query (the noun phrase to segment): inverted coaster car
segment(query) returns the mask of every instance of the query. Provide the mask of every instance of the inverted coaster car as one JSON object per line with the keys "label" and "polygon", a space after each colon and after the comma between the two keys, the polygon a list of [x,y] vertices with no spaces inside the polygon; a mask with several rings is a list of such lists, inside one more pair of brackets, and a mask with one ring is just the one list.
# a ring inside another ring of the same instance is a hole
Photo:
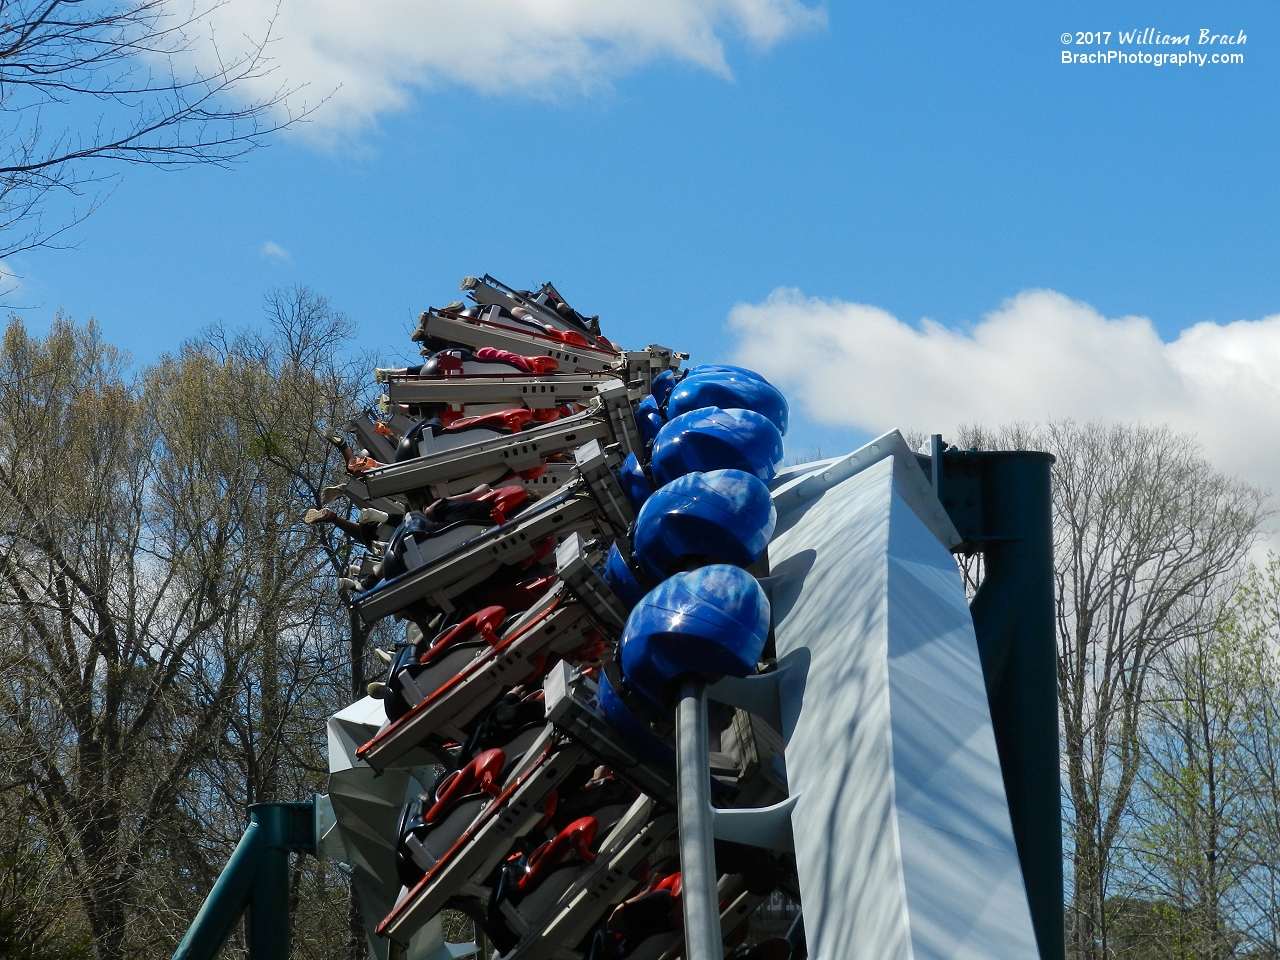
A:
{"label": "inverted coaster car", "polygon": [[493,527],[506,522],[507,516],[521,506],[529,496],[523,487],[505,486],[476,495],[441,499],[423,511],[410,511],[393,535],[385,551],[381,572],[382,580],[390,580],[410,570],[428,564]]}
{"label": "inverted coaster car", "polygon": [[559,413],[553,407],[554,418],[536,418],[533,411],[520,407],[472,417],[457,418],[447,423],[439,417],[426,418],[415,423],[400,440],[396,448],[394,462],[401,463],[420,457],[493,438],[519,433],[534,423],[559,418]]}
{"label": "inverted coaster car", "polygon": [[396,854],[399,878],[404,886],[412,887],[446,855],[487,804],[501,793],[501,772],[507,758],[502,749],[492,749],[480,755],[465,767],[445,777],[431,794],[422,794],[407,803],[401,816]]}
{"label": "inverted coaster car", "polygon": [[383,700],[388,720],[395,722],[455,677],[484,651],[495,648],[500,642],[497,631],[506,616],[505,608],[496,605],[483,608],[428,642],[418,633],[418,642],[403,644],[390,665]]}

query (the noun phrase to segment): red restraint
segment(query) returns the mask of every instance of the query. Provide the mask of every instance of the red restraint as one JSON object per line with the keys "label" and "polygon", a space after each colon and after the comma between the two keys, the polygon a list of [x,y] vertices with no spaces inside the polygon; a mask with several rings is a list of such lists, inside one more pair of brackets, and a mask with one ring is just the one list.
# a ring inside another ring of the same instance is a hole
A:
{"label": "red restraint", "polygon": [[491,508],[491,518],[500,525],[506,522],[507,514],[522,504],[528,498],[528,492],[524,487],[511,485],[497,488],[488,493],[476,498],[476,502],[488,504]]}
{"label": "red restraint", "polygon": [[554,358],[542,356],[523,357],[530,366],[533,373],[539,375],[553,372],[558,369],[558,362]]}
{"label": "red restraint", "polygon": [[572,331],[565,331],[550,327],[546,327],[546,334],[553,339],[557,339],[564,343],[590,348],[591,344],[587,338],[576,332]]}
{"label": "red restraint", "polygon": [[470,640],[477,634],[492,647],[496,647],[501,641],[496,632],[508,613],[503,606],[493,605],[484,608],[474,613],[436,638],[427,651],[420,656],[418,662],[422,664],[429,664],[436,660],[452,645]]}
{"label": "red restraint", "polygon": [[529,890],[538,884],[551,869],[575,855],[587,864],[593,863],[597,856],[590,850],[599,826],[596,818],[588,816],[579,819],[568,825],[552,840],[539,847],[531,856],[524,875],[520,879],[518,885],[521,890]]}
{"label": "red restraint", "polygon": [[680,872],[676,872],[666,877],[655,886],[654,890],[669,890],[673,898],[677,898],[681,896],[682,889]]}
{"label": "red restraint", "polygon": [[482,793],[496,797],[502,792],[497,780],[505,763],[505,752],[499,748],[493,748],[480,754],[462,769],[451,774],[441,783],[436,792],[436,801],[424,818],[424,824],[429,825],[445,813],[454,802],[469,794]]}
{"label": "red restraint", "polygon": [[446,432],[455,432],[468,429],[479,428],[517,432],[534,419],[533,411],[525,408],[513,408],[479,416],[458,418],[449,423],[445,429]]}
{"label": "red restraint", "polygon": [[463,370],[463,361],[458,357],[446,352],[441,352],[436,354],[434,358],[437,374],[451,375],[456,374],[460,374]]}
{"label": "red restraint", "polygon": [[550,822],[553,817],[558,805],[558,790],[553,790],[549,795],[542,805],[543,813],[542,817],[533,829],[538,830],[544,829]]}
{"label": "red restraint", "polygon": [[475,354],[477,360],[487,362],[501,362],[509,364],[529,373],[539,375],[553,371],[558,368],[558,362],[551,357],[541,356],[523,356],[508,351],[486,346],[478,349]]}
{"label": "red restraint", "polygon": [[564,655],[564,659],[573,662],[587,662],[599,660],[606,650],[607,645],[599,631],[593,630],[586,635],[583,643]]}
{"label": "red restraint", "polygon": [[526,611],[553,587],[557,581],[555,574],[544,577],[519,582],[510,586],[490,589],[486,594],[486,600],[491,603],[501,604],[510,611]]}

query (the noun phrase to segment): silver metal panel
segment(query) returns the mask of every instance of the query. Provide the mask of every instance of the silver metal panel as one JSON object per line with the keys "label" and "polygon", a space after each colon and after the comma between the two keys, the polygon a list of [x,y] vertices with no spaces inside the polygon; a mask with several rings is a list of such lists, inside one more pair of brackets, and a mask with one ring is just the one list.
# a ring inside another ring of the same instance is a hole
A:
{"label": "silver metal panel", "polygon": [[[396,832],[402,805],[408,798],[435,785],[429,769],[392,771],[380,776],[356,757],[356,747],[373,735],[386,720],[381,701],[366,697],[329,718],[327,726],[330,768],[329,797],[341,842],[330,847],[341,850],[342,860],[358,892],[366,928],[370,935],[385,914],[393,908],[400,890],[395,865]],[[399,955],[405,960],[450,960],[458,951],[445,945],[440,917],[431,917],[416,930]],[[389,944],[386,938],[367,936],[371,954],[377,960],[388,960]]]}
{"label": "silver metal panel", "polygon": [[[1035,958],[1037,953],[1004,793],[973,629],[957,567],[940,538],[950,532],[926,521],[932,505],[900,463],[905,445],[843,477],[821,478],[842,462],[824,464],[805,496],[777,497],[787,509],[769,551],[777,654],[804,683],[781,691],[789,788],[797,802],[792,821],[810,956],[821,960]],[[792,476],[783,485],[796,489],[806,478]]]}
{"label": "silver metal panel", "polygon": [[531,479],[520,478],[518,482],[533,496],[542,497],[550,496],[555,494],[577,475],[575,468],[571,463],[553,462],[545,464],[545,468],[540,475]]}
{"label": "silver metal panel", "polygon": [[599,385],[617,377],[611,370],[594,374],[548,375],[409,377],[395,377],[388,383],[387,394],[393,403],[410,404],[443,403],[458,405],[483,403],[504,405],[508,407],[526,406],[531,409],[548,408],[567,403],[587,404],[594,398]]}
{"label": "silver metal panel", "polygon": [[802,515],[799,507],[852,476],[885,459],[892,459],[896,489],[910,507],[945,547],[958,547],[962,539],[936,495],[930,482],[899,431],[894,430],[846,456],[790,468],[778,475],[770,486],[775,507],[779,515],[779,527],[775,532],[775,538],[785,529],[785,525]]}
{"label": "silver metal panel", "polygon": [[367,499],[391,496],[436,485],[463,477],[469,478],[484,470],[507,470],[522,471],[535,467],[548,457],[562,454],[594,439],[606,440],[611,436],[609,426],[601,418],[585,413],[517,433],[452,448],[431,455],[365,472],[351,478],[346,485],[357,496]]}

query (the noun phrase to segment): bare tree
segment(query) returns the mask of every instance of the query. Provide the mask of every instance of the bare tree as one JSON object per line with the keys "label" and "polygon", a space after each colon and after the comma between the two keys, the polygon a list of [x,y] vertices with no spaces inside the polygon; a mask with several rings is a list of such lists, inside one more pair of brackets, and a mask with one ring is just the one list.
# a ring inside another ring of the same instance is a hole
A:
{"label": "bare tree", "polygon": [[1160,655],[1179,642],[1190,642],[1212,626],[1213,598],[1232,587],[1268,513],[1263,491],[1219,474],[1208,463],[1193,440],[1162,427],[1082,425],[1063,422],[1050,424],[1041,435],[1057,461],[1054,478],[1059,644],[1059,686],[1069,805],[1068,833],[1073,883],[1068,923],[1074,952],[1081,957],[1108,957],[1106,902],[1114,848],[1126,824],[1131,794],[1141,761],[1139,729],[1149,676]]}
{"label": "bare tree", "polygon": [[87,329],[59,321],[44,342],[30,339],[18,324],[10,324],[0,361],[6,384],[0,406],[6,448],[0,482],[5,499],[0,532],[0,601],[6,614],[5,683],[1,717],[12,749],[10,778],[26,788],[53,852],[76,887],[100,957],[122,957],[133,883],[170,817],[192,763],[220,725],[241,675],[243,648],[217,644],[217,629],[239,592],[227,566],[228,512],[212,513],[194,528],[175,518],[156,517],[147,499],[157,438],[139,398],[123,377],[122,358]]}
{"label": "bare tree", "polygon": [[1242,736],[1250,724],[1249,712],[1256,700],[1257,665],[1252,660],[1257,651],[1236,643],[1223,622],[1169,649],[1153,670],[1154,683],[1145,698],[1145,716],[1140,733],[1141,757],[1133,804],[1134,834],[1119,857],[1121,885],[1145,902],[1159,904],[1161,923],[1151,926],[1144,949],[1174,958],[1225,960],[1235,954],[1249,912],[1242,892],[1252,865],[1249,848],[1253,830],[1253,771]]}
{"label": "bare tree", "polygon": [[[267,136],[308,114],[306,106],[291,115],[286,100],[291,91],[282,85],[266,96],[244,98],[239,91],[269,74],[268,34],[250,43],[247,50],[227,56],[202,32],[221,0],[189,8],[185,15],[169,0],[0,0],[0,207],[0,258],[50,243],[94,210],[101,195],[85,196],[86,188],[103,186],[104,167],[122,163],[174,168],[196,164],[226,164],[260,145]],[[51,202],[60,197],[73,200],[47,219]],[[195,66],[198,50],[211,68]]]}
{"label": "bare tree", "polygon": [[[210,330],[201,346],[218,357],[220,362],[249,367],[255,376],[238,375],[229,391],[250,448],[261,451],[264,469],[272,475],[272,491],[260,499],[277,505],[263,521],[264,534],[278,541],[290,539],[289,555],[306,552],[296,540],[300,507],[323,507],[325,485],[333,481],[334,450],[323,437],[341,431],[359,401],[370,401],[367,373],[376,363],[372,356],[348,356],[346,349],[353,334],[351,322],[323,297],[302,286],[268,293],[266,307],[271,336]],[[351,606],[337,603],[336,581],[346,575],[354,544],[323,524],[305,535],[309,555],[322,566],[310,575],[312,585],[325,593],[312,608],[327,610],[326,637],[345,637],[345,663],[349,680],[339,695],[339,706],[365,695],[370,630]],[[295,726],[309,716],[316,732],[323,726],[323,717],[286,707],[274,686],[262,686],[262,717],[287,715],[294,729],[279,741],[282,746],[305,740],[308,734]],[[351,888],[347,907],[346,956],[356,958],[366,955],[366,933],[355,890]],[[329,699],[327,713],[336,707]]]}
{"label": "bare tree", "polygon": [[[123,358],[88,328],[60,320],[42,341],[11,323],[0,356],[0,694],[0,732],[10,747],[0,759],[0,794],[8,807],[29,810],[25,832],[56,863],[62,882],[35,899],[83,921],[98,958],[117,958],[172,949],[240,834],[246,801],[305,797],[325,781],[323,718],[349,700],[349,644],[338,642],[348,617],[333,588],[331,556],[300,519],[340,461],[315,428],[344,419],[351,408],[337,339],[324,340],[314,318],[300,330],[316,347],[300,353],[285,329],[264,336],[211,334],[131,379]],[[308,915],[298,942],[302,955],[317,955],[309,934],[338,943],[346,923],[346,878],[300,860],[294,871],[297,908]],[[28,926],[43,915],[15,897]]]}
{"label": "bare tree", "polygon": [[1238,925],[1258,957],[1280,958],[1280,559],[1273,554],[1266,568],[1254,572],[1235,598],[1221,639],[1235,652],[1238,676],[1234,685],[1244,692],[1240,721],[1235,733],[1249,785],[1247,827],[1244,838],[1248,868],[1238,895],[1244,900]]}

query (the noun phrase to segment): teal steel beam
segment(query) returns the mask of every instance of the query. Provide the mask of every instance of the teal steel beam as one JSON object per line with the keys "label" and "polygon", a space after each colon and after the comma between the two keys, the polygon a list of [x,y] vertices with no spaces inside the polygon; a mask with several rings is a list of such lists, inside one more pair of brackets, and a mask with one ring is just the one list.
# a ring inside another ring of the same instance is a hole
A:
{"label": "teal steel beam", "polygon": [[1031,451],[944,451],[938,436],[933,443],[933,476],[936,493],[965,541],[961,549],[982,554],[985,575],[970,607],[979,649],[1010,814],[1041,960],[1064,960],[1064,904],[1051,487],[1052,455]]}
{"label": "teal steel beam", "polygon": [[201,907],[175,953],[172,960],[214,960],[232,931],[246,905],[251,893],[262,842],[262,829],[252,819],[230,858]]}
{"label": "teal steel beam", "polygon": [[249,806],[250,823],[173,956],[173,960],[215,960],[242,914],[248,909],[248,943],[250,960],[287,960],[289,953],[289,855],[293,852],[316,854],[315,802],[256,804]]}

